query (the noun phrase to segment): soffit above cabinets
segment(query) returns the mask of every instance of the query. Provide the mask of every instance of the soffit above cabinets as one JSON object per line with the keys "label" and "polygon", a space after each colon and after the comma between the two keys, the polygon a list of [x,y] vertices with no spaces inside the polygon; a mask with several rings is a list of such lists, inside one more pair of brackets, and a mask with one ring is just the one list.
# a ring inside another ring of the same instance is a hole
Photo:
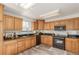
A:
{"label": "soffit above cabinets", "polygon": [[[25,8],[26,6],[23,8],[22,7],[21,5],[20,7],[21,3],[4,3],[5,7],[5,11],[8,12],[9,12],[22,16],[30,19],[34,19],[40,17],[45,18],[47,20],[51,18],[56,18],[70,15],[77,13],[79,13],[79,3],[33,3],[33,5],[28,8]],[[26,5],[28,4],[27,2]]]}

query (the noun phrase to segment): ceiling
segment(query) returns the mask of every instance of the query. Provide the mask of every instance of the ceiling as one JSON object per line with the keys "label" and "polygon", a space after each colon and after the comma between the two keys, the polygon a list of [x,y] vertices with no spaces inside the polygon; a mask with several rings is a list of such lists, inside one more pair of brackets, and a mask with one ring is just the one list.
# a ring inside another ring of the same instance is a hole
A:
{"label": "ceiling", "polygon": [[32,18],[30,19],[36,18],[42,15],[46,15],[44,14],[49,13],[55,11],[55,10],[59,10],[59,15],[52,16],[45,19],[48,19],[52,17],[53,18],[58,17],[62,17],[68,15],[74,14],[75,13],[79,13],[79,3],[36,3],[32,6],[30,8],[26,9],[23,8],[18,5],[15,5],[18,3],[4,3],[5,7],[5,12],[7,12],[14,13],[14,14],[22,16],[28,18]]}

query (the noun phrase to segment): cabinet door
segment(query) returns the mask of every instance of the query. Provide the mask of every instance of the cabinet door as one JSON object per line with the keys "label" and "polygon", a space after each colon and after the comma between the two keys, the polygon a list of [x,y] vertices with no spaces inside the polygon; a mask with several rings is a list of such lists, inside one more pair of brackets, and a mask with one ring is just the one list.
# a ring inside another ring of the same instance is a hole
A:
{"label": "cabinet door", "polygon": [[42,34],[41,37],[41,44],[44,44],[44,38]]}
{"label": "cabinet door", "polygon": [[52,36],[44,35],[43,36],[42,34],[41,39],[42,44],[48,45],[49,46],[53,46],[53,40]]}
{"label": "cabinet door", "polygon": [[31,45],[32,47],[36,45],[36,39],[37,38],[33,37],[31,39]]}
{"label": "cabinet door", "polygon": [[5,31],[10,30],[14,30],[14,17],[12,16],[5,15],[4,18],[4,26],[5,28],[4,29]]}
{"label": "cabinet door", "polygon": [[20,18],[16,18],[15,16],[15,31],[21,31],[22,29],[22,19]]}
{"label": "cabinet door", "polygon": [[72,48],[72,40],[69,38],[68,37],[65,41],[65,48],[66,50],[71,52]]}
{"label": "cabinet door", "polygon": [[44,20],[40,20],[36,21],[38,22],[38,30],[43,30],[44,28]]}
{"label": "cabinet door", "polygon": [[4,7],[1,3],[0,6],[0,21],[3,21],[3,17],[4,11]]}
{"label": "cabinet door", "polygon": [[41,42],[42,44],[46,44],[46,38],[43,34],[41,37]]}
{"label": "cabinet door", "polygon": [[79,54],[79,44],[78,39],[72,39],[72,52],[78,54]]}
{"label": "cabinet door", "polygon": [[50,30],[54,30],[54,23],[52,22],[50,22]]}
{"label": "cabinet door", "polygon": [[53,42],[52,44],[53,41],[52,36],[48,36],[46,42],[47,45],[49,46],[53,46]]}
{"label": "cabinet door", "polygon": [[67,19],[67,23],[66,26],[67,30],[75,30],[75,23],[74,19],[69,19],[68,21]]}
{"label": "cabinet door", "polygon": [[18,45],[17,43],[18,47],[18,53],[24,51],[25,48],[24,45],[25,47],[24,40],[20,40],[22,41],[18,41]]}
{"label": "cabinet door", "polygon": [[79,30],[79,18],[75,18],[74,21],[75,24],[74,27],[75,30]]}
{"label": "cabinet door", "polygon": [[2,47],[0,45],[0,55],[2,55]]}
{"label": "cabinet door", "polygon": [[49,22],[45,22],[44,29],[46,30],[50,30],[50,23]]}
{"label": "cabinet door", "polygon": [[35,21],[33,22],[32,23],[32,30],[37,30],[38,29],[38,25],[36,21]]}
{"label": "cabinet door", "polygon": [[17,54],[17,43],[8,43],[4,45],[4,52],[5,50],[4,54],[6,55],[10,55]]}
{"label": "cabinet door", "polygon": [[25,43],[25,49],[27,49],[31,47],[31,39],[30,38],[26,38]]}

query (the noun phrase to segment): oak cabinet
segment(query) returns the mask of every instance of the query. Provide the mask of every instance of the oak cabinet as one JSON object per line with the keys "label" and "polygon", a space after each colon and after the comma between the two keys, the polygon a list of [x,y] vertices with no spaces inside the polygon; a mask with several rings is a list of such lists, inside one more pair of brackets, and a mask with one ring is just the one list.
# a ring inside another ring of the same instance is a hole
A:
{"label": "oak cabinet", "polygon": [[32,47],[36,45],[36,37],[34,35],[33,37],[29,37],[25,38],[25,49],[27,49]]}
{"label": "oak cabinet", "polygon": [[0,55],[2,55],[2,50],[3,38],[3,17],[4,11],[4,7],[1,3],[0,6]]}
{"label": "oak cabinet", "polygon": [[33,22],[32,23],[32,30],[37,30],[38,26],[37,22],[35,21]]}
{"label": "oak cabinet", "polygon": [[75,22],[73,20],[69,19],[67,22],[66,26],[67,30],[74,30],[75,28],[74,29]]}
{"label": "oak cabinet", "polygon": [[66,38],[65,43],[65,48],[67,51],[71,51],[72,49],[72,43],[71,45],[72,41],[72,40],[68,38]]}
{"label": "oak cabinet", "polygon": [[0,21],[3,21],[3,17],[4,11],[4,5],[0,4]]}
{"label": "oak cabinet", "polygon": [[52,22],[45,22],[44,25],[44,30],[53,30],[54,28],[54,23]]}
{"label": "oak cabinet", "polygon": [[12,41],[4,43],[3,50],[4,51],[3,54],[6,55],[10,55],[17,54],[17,41]]}
{"label": "oak cabinet", "polygon": [[25,43],[24,39],[18,39],[17,46],[17,50],[19,54],[20,52],[24,51],[25,48],[23,47],[25,46],[24,41]]}
{"label": "oak cabinet", "polygon": [[73,38],[75,39],[71,38],[67,38],[65,42],[66,42],[65,46],[66,45],[65,47],[67,51],[77,54],[79,54],[79,39]]}
{"label": "oak cabinet", "polygon": [[18,17],[8,15],[4,15],[4,24],[3,28],[4,26],[4,31],[15,31],[13,30],[17,31],[21,31],[22,29],[22,19]]}
{"label": "oak cabinet", "polygon": [[46,30],[50,30],[50,23],[49,22],[45,22],[44,25],[44,29]]}
{"label": "oak cabinet", "polygon": [[43,30],[44,28],[44,20],[37,20],[38,26],[38,30]]}
{"label": "oak cabinet", "polygon": [[27,49],[31,47],[31,38],[29,36],[27,39],[26,37],[25,44],[25,49]]}
{"label": "oak cabinet", "polygon": [[31,38],[31,47],[35,46],[36,44],[36,37],[35,36]]}
{"label": "oak cabinet", "polygon": [[0,55],[4,54],[3,53],[2,50],[2,46],[0,46]]}
{"label": "oak cabinet", "polygon": [[50,30],[54,30],[54,22],[50,22]]}
{"label": "oak cabinet", "polygon": [[22,24],[23,20],[20,18],[16,17],[14,18],[15,20],[14,24],[15,26],[15,31],[22,31]]}
{"label": "oak cabinet", "polygon": [[77,17],[78,18],[74,18],[68,19],[66,21],[66,29],[69,30],[79,30],[79,25],[78,27],[79,23],[79,18]]}
{"label": "oak cabinet", "polygon": [[32,30],[43,30],[44,28],[44,20],[37,20],[33,22],[32,23]]}
{"label": "oak cabinet", "polygon": [[5,15],[4,16],[4,31],[9,31],[14,30],[14,17],[13,16]]}
{"label": "oak cabinet", "polygon": [[49,46],[53,46],[53,40],[52,36],[46,35],[42,35],[41,38],[41,43]]}
{"label": "oak cabinet", "polygon": [[79,18],[74,18],[74,20],[73,20],[75,24],[74,23],[74,28],[75,30],[79,30]]}

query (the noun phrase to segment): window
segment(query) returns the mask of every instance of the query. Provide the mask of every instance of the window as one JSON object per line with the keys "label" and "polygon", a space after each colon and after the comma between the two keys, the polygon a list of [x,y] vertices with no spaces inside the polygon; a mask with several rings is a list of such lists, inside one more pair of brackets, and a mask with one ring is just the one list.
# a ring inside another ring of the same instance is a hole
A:
{"label": "window", "polygon": [[31,22],[29,21],[23,21],[23,31],[30,31],[31,29]]}

